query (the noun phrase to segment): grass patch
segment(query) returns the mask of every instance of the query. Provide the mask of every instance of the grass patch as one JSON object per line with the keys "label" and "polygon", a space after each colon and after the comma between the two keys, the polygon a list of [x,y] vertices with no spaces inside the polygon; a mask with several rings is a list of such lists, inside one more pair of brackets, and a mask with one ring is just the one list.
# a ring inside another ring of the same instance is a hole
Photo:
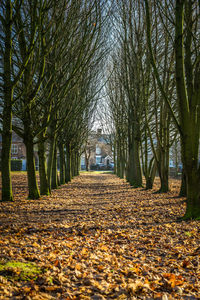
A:
{"label": "grass patch", "polygon": [[108,173],[112,174],[115,172],[112,170],[94,170],[86,171],[82,170],[84,171],[80,171],[80,173],[84,173],[87,174],[85,173],[90,174],[110,174]]}
{"label": "grass patch", "polygon": [[5,277],[8,279],[12,280],[23,281],[36,280],[38,276],[42,273],[42,271],[38,266],[33,263],[27,263],[15,261],[9,261],[5,263],[1,263],[0,261],[0,275]]}

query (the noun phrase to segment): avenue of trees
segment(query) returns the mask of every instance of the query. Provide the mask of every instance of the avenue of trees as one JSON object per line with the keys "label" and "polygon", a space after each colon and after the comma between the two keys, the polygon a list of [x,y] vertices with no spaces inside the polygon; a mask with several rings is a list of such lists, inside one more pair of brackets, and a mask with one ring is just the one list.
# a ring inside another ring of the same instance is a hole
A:
{"label": "avenue of trees", "polygon": [[144,175],[147,189],[152,188],[156,172],[159,176],[161,185],[160,192],[167,192],[169,188],[168,180],[170,148],[175,145],[181,144],[181,156],[183,168],[182,177],[182,184],[180,194],[187,196],[186,209],[184,219],[200,218],[200,95],[200,9],[198,1],[186,0],[167,1],[139,0],[126,0],[122,1],[115,1],[112,18],[113,28],[111,39],[115,41],[115,47],[113,47],[107,69],[107,75],[108,81],[106,86],[107,98],[106,106],[109,113],[107,119],[111,126],[111,130],[114,134],[115,173],[121,178],[125,177],[133,187],[142,187],[142,174]]}
{"label": "avenue of trees", "polygon": [[[191,0],[116,0],[112,1],[86,0],[69,1],[61,0],[1,0],[0,5],[0,95],[2,147],[2,201],[13,201],[10,166],[12,135],[13,130],[22,138],[26,148],[29,198],[36,199],[42,194],[48,195],[53,188],[70,181],[73,176],[78,175],[80,164],[80,156],[87,144],[88,133],[92,125],[95,110],[100,107],[101,119],[106,118],[111,135],[111,140],[114,150],[115,172],[119,177],[124,178],[135,188],[143,185],[142,177],[144,174],[147,190],[152,188],[157,173],[161,183],[159,192],[167,192],[169,188],[169,160],[171,148],[180,146],[181,158],[183,167],[182,174],[182,182],[180,194],[186,196],[186,210],[184,219],[200,219],[200,38],[200,8],[199,1]],[[37,184],[34,157],[34,147],[38,149],[39,163],[40,191]],[[59,177],[57,170],[57,155],[59,151],[60,169]],[[98,99],[103,97],[104,101],[98,105]]]}
{"label": "avenue of trees", "polygon": [[[87,136],[91,124],[99,90],[100,70],[105,49],[103,42],[104,33],[102,29],[104,21],[102,14],[104,7],[103,1],[83,0],[74,1],[56,0],[23,0],[3,0],[0,4],[0,77],[2,153],[1,165],[2,171],[2,201],[13,201],[10,166],[12,135],[13,130],[22,138],[26,148],[27,170],[29,194],[29,198],[36,199],[42,194],[48,195],[52,188],[56,188],[60,184],[70,181],[73,176],[78,174],[81,147]],[[34,154],[34,147],[38,148],[39,162],[40,190],[39,192],[36,176]],[[60,177],[57,173],[57,151],[59,151],[60,163]],[[48,151],[48,161],[46,165],[46,155]]]}

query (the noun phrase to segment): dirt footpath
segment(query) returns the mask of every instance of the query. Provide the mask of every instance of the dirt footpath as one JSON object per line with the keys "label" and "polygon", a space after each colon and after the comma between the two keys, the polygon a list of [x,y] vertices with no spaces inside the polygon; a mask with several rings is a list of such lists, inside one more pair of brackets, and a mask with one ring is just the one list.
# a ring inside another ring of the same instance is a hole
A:
{"label": "dirt footpath", "polygon": [[184,215],[184,199],[177,198],[179,183],[175,181],[171,182],[172,191],[166,194],[158,194],[154,191],[147,191],[143,189],[133,189],[126,182],[111,174],[91,172],[82,174],[70,183],[53,191],[51,197],[44,196],[39,200],[27,200],[27,188],[25,174],[18,173],[14,177],[14,189],[16,202],[12,203],[0,203],[0,299],[128,299],[197,299],[200,292],[200,267],[199,263],[200,253],[200,222],[177,222],[177,217]]}

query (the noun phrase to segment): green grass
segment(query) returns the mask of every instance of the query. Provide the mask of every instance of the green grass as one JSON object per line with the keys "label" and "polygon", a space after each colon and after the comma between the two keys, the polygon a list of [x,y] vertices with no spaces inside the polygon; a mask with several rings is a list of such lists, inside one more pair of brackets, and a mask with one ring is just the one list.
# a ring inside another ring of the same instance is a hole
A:
{"label": "green grass", "polygon": [[95,170],[85,171],[86,170],[81,170],[80,173],[86,173],[90,174],[89,173],[95,174],[99,174],[103,173],[101,174],[105,173],[108,174],[109,173],[113,174],[115,172],[111,170],[97,170],[99,171]]}
{"label": "green grass", "polygon": [[38,266],[33,263],[27,263],[15,261],[9,261],[5,263],[0,263],[0,275],[5,277],[9,279],[20,281],[26,281],[33,280],[37,279],[38,275],[39,275],[43,272],[42,271]]}

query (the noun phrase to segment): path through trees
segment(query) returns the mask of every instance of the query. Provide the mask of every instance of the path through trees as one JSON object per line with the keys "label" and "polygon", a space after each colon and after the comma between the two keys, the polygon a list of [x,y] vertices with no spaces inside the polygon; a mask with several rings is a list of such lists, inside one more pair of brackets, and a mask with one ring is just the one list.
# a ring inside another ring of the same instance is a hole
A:
{"label": "path through trees", "polygon": [[[100,127],[105,134],[109,134],[109,142],[112,147],[115,173],[121,178],[125,178],[135,188],[143,186],[142,178],[144,174],[146,190],[152,188],[156,173],[160,178],[159,192],[164,193],[169,191],[168,181],[170,172],[177,175],[182,173],[182,187],[179,194],[186,196],[184,220],[200,219],[200,60],[199,52],[200,46],[199,30],[200,10],[199,1],[181,0],[172,1],[128,0],[118,1],[80,0],[74,1],[56,0],[15,0],[1,0],[0,5],[0,142],[2,181],[2,196],[0,201],[14,201],[12,190],[11,171],[11,157],[15,165],[17,159],[26,164],[29,192],[28,199],[39,199],[41,195],[50,195],[52,190],[69,181],[78,174],[81,162],[84,158],[83,169],[88,169],[87,157],[83,155],[93,129]],[[22,141],[27,153],[18,153],[18,144],[14,143],[14,132]],[[37,184],[36,173],[38,167],[40,176],[40,190]],[[96,168],[103,162],[96,152]]]}
{"label": "path through trees", "polygon": [[[147,191],[142,188],[134,189],[125,181],[109,173],[86,172],[77,177],[67,184],[52,192],[51,196],[43,196],[38,200],[25,200],[28,193],[25,174],[19,173],[13,177],[15,202],[5,203],[0,203],[0,295],[9,300],[13,295],[20,297],[28,297],[32,299],[72,299],[128,299],[128,297],[141,297],[169,299],[178,299],[186,297],[194,297],[198,296],[200,273],[198,261],[199,257],[199,242],[200,223],[193,221],[183,222],[176,222],[177,216],[184,215],[185,205],[182,198],[176,198],[179,190],[179,182],[174,180],[171,184],[171,191],[165,194],[154,193],[157,187],[152,191]],[[27,276],[27,270],[23,269],[19,262],[28,264],[30,271]]]}

